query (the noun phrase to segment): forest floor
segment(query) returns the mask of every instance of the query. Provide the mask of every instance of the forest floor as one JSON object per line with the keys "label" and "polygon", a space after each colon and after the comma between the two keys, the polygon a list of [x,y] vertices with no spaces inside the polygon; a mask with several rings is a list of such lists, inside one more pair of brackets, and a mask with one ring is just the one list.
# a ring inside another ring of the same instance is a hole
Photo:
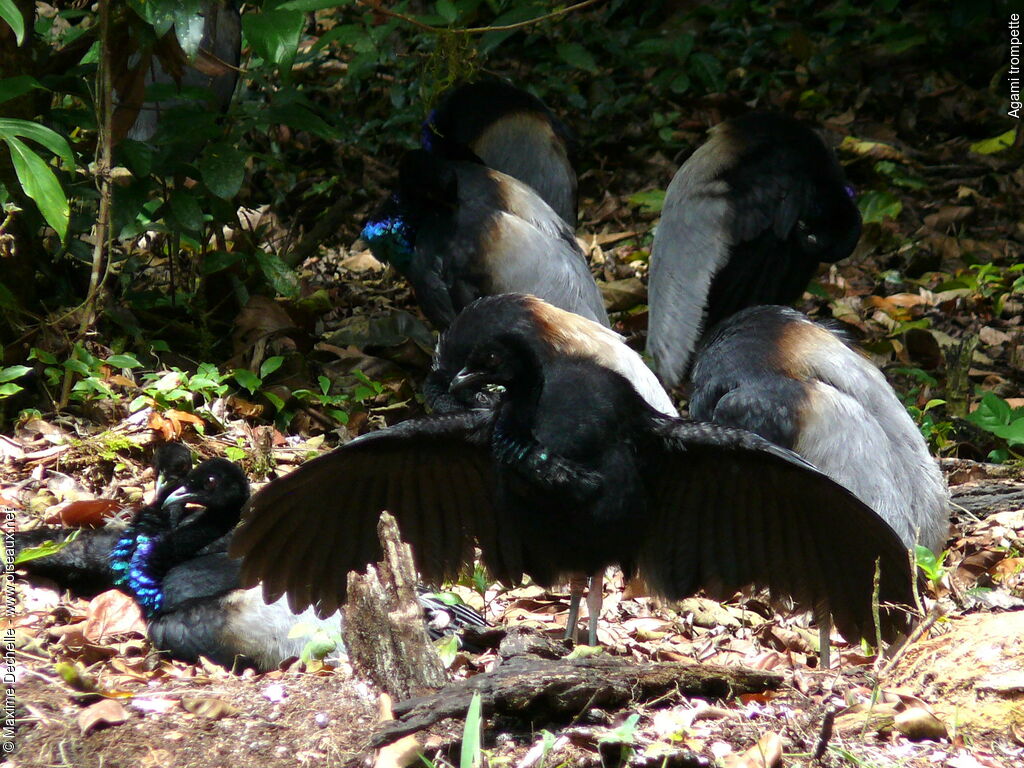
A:
{"label": "forest floor", "polygon": [[[822,271],[799,307],[817,318],[840,320],[886,373],[941,458],[956,506],[947,552],[922,598],[944,614],[891,665],[837,638],[833,669],[817,669],[816,630],[749,597],[718,604],[698,598],[671,606],[630,590],[616,571],[606,575],[599,638],[604,654],[637,661],[739,665],[781,673],[784,683],[775,691],[709,701],[676,693],[615,708],[585,707],[568,721],[486,717],[482,750],[491,766],[748,766],[810,763],[820,742],[823,766],[930,766],[1012,768],[1024,762],[1024,478],[1015,449],[963,417],[991,392],[1012,408],[1024,406],[1024,272],[1024,179],[1019,149],[992,153],[964,136],[994,124],[986,95],[955,80],[935,83],[901,72],[894,80],[921,106],[919,120],[892,120],[888,110],[901,94],[866,95],[859,110],[834,115],[825,126],[846,140],[839,154],[857,188],[884,186],[900,206],[891,217],[869,222],[854,256]],[[198,456],[243,455],[255,486],[342,439],[421,412],[415,396],[434,343],[404,283],[365,252],[349,250],[368,206],[343,211],[344,246],[324,248],[300,267],[304,301],[289,303],[255,295],[232,312],[231,356],[222,366],[257,371],[270,355],[286,357],[277,386],[318,391],[317,376],[348,383],[356,370],[364,388],[343,404],[349,422],[340,428],[325,407],[305,403],[284,430],[268,425],[273,411],[260,393],[211,396],[203,413],[153,407],[128,413],[139,384],[108,369],[105,382],[116,396],[93,398],[69,412],[41,415],[0,436],[0,505],[12,511],[17,528],[60,523],[95,510],[80,503],[108,498],[119,511],[153,493],[144,459],[155,442],[183,438]],[[17,734],[10,764],[22,767],[126,768],[145,767],[402,765],[369,746],[381,720],[379,695],[344,666],[235,675],[211,664],[188,665],[155,655],[130,601],[108,594],[87,602],[21,579],[16,586]],[[642,348],[649,234],[658,214],[636,195],[665,189],[682,157],[637,156],[626,146],[581,174],[581,238],[619,331]],[[491,587],[482,596],[465,584],[452,587],[498,626],[522,625],[554,638],[565,628],[567,596],[533,587]],[[464,724],[451,718],[419,735],[419,750],[437,765],[457,765]],[[701,143],[706,129],[736,107],[708,101],[693,110],[676,135],[691,147]],[[501,656],[490,649],[481,654],[459,653],[449,667],[454,680],[493,670]],[[367,161],[368,197],[380,193],[389,172]],[[286,237],[282,214],[262,213],[261,231]],[[934,126],[971,126],[951,137]],[[89,347],[102,358],[101,339]]]}

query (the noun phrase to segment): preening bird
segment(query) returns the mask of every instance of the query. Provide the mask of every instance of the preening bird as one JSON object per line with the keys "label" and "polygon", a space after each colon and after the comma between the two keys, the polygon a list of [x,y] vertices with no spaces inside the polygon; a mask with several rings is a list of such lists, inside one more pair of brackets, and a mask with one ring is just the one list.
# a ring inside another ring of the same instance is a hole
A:
{"label": "preening bird", "polygon": [[[835,157],[813,130],[787,117],[754,114],[716,126],[710,139],[682,166],[671,183],[653,245],[649,285],[650,315],[648,346],[661,380],[671,387],[688,380],[692,417],[751,431],[794,451],[859,497],[889,523],[909,549],[917,542],[940,552],[948,533],[949,495],[940,472],[919,431],[880,371],[835,333],[782,304],[798,298],[820,262],[835,262],[851,254],[861,229],[860,216]],[[822,649],[827,649],[827,623],[822,626]]]}
{"label": "preening bird", "polygon": [[796,452],[858,496],[891,525],[908,549],[919,543],[940,553],[949,534],[949,495],[947,486],[917,427],[879,369],[844,342],[840,336],[789,307],[761,306],[745,309],[715,327],[705,341],[693,367],[690,409],[692,417],[749,430]]}
{"label": "preening bird", "polygon": [[[497,406],[501,394],[483,380],[476,386],[452,387],[453,380],[465,366],[476,347],[496,341],[509,333],[515,334],[527,344],[539,360],[548,361],[567,356],[584,357],[625,377],[647,403],[660,412],[670,416],[678,415],[670,397],[640,356],[625,344],[621,336],[604,326],[575,314],[559,309],[536,297],[522,294],[505,294],[477,299],[459,315],[457,322],[462,328],[473,327],[473,334],[453,332],[440,347],[424,386],[425,400],[434,412],[442,413]],[[601,607],[603,572],[590,575],[590,590],[588,596],[589,644],[596,644],[597,622]],[[580,605],[583,581],[573,578],[566,632],[567,640],[574,634]]]}
{"label": "preening bird", "polygon": [[762,304],[788,304],[800,297],[821,262],[835,262],[848,256],[856,246],[861,230],[860,216],[835,155],[812,129],[788,116],[755,113],[714,126],[708,141],[696,150],[677,172],[668,189],[652,249],[649,283],[649,350],[660,378],[670,388],[681,385],[703,332],[744,307]]}
{"label": "preening bird", "polygon": [[[263,585],[266,598],[274,601],[286,593],[294,609],[315,606],[321,614],[330,613],[345,599],[347,573],[380,557],[375,527],[381,509],[394,514],[427,579],[454,577],[471,560],[477,543],[493,576],[513,584],[525,573],[548,587],[568,573],[590,573],[616,562],[629,574],[639,572],[658,593],[677,599],[703,588],[720,597],[752,583],[794,598],[800,606],[834,613],[840,630],[848,637],[873,637],[872,584],[876,560],[881,564],[881,602],[908,605],[913,601],[910,565],[897,535],[872,510],[793,453],[743,431],[667,417],[651,408],[624,377],[585,358],[539,359],[530,342],[512,330],[475,347],[449,386],[456,401],[465,387],[501,394],[495,407],[424,417],[361,437],[266,486],[251,500],[232,542],[232,552],[244,557],[243,582]],[[908,624],[904,613],[884,609],[881,632],[888,639]],[[474,338],[474,326],[456,321],[440,343],[442,347]],[[843,541],[843,568],[835,567],[835,540]]]}
{"label": "preening bird", "polygon": [[477,161],[528,184],[572,229],[577,225],[577,178],[571,162],[574,140],[569,130],[540,99],[523,90],[501,81],[489,80],[462,85],[446,92],[424,123],[421,143],[423,148],[453,160]]}
{"label": "preening bird", "polygon": [[378,259],[389,262],[410,281],[423,311],[436,327],[444,330],[464,307],[480,296],[517,292],[534,294],[557,306],[607,325],[608,321],[600,293],[571,228],[525,183],[474,162],[452,161],[424,150],[414,150],[402,158],[396,191],[367,221],[361,235]]}

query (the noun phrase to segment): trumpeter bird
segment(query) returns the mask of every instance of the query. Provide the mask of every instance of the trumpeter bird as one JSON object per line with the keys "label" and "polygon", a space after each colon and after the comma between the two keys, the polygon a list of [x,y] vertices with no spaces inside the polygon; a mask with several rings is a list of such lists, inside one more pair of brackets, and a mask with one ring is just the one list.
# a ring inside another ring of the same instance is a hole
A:
{"label": "trumpeter bird", "polygon": [[[342,629],[340,614],[320,619],[312,611],[294,614],[283,600],[266,605],[259,589],[240,589],[239,562],[227,556],[227,547],[250,490],[240,467],[220,458],[203,462],[155,502],[142,509],[127,530],[87,530],[61,552],[20,565],[32,575],[43,575],[76,592],[76,586],[87,578],[91,594],[118,586],[133,595],[148,620],[148,634],[154,646],[181,660],[194,661],[201,655],[230,668],[252,666],[262,670],[276,667],[284,660],[301,654],[309,634],[291,637],[291,630],[300,623],[338,636]],[[486,625],[485,620],[465,605],[448,605],[424,587],[416,587],[429,634],[435,639],[467,626]],[[59,538],[60,530],[48,532],[47,538]],[[71,560],[63,553],[76,550]]]}
{"label": "trumpeter bird", "polygon": [[[435,413],[443,413],[496,406],[501,398],[486,382],[480,381],[478,386],[465,385],[453,391],[452,382],[478,345],[494,342],[510,332],[520,337],[540,360],[549,361],[566,356],[585,357],[600,365],[624,376],[649,405],[668,416],[678,416],[670,397],[640,355],[626,345],[621,336],[600,324],[553,306],[533,296],[521,294],[505,294],[479,299],[467,307],[456,320],[462,328],[473,327],[472,335],[455,332],[440,347],[424,386],[425,401]],[[588,596],[588,640],[591,645],[596,643],[597,624],[602,600],[603,570],[590,576],[590,590]],[[570,605],[565,637],[570,638],[575,630],[584,583],[579,579],[572,579]]]}
{"label": "trumpeter bird", "polygon": [[784,115],[754,113],[713,127],[710,138],[679,168],[668,189],[652,249],[649,283],[649,324],[648,347],[660,378],[670,388],[682,383],[702,332],[740,309],[761,304],[788,304],[800,297],[820,263],[840,261],[854,251],[861,229],[860,216],[835,156],[812,129]]}
{"label": "trumpeter bird", "polygon": [[[949,496],[942,476],[917,428],[880,371],[837,334],[782,305],[798,298],[820,262],[836,262],[852,253],[860,233],[860,217],[837,160],[814,131],[788,117],[755,114],[716,126],[710,139],[685,162],[670,185],[651,252],[649,349],[661,380],[671,387],[688,380],[692,417],[749,430],[794,451],[854,493],[887,521],[908,548],[918,543],[940,552],[948,533]],[[822,648],[828,648],[825,624]]]}
{"label": "trumpeter bird", "polygon": [[[34,575],[50,579],[79,596],[91,597],[112,587],[113,581],[107,558],[111,549],[123,535],[125,528],[110,525],[97,529],[82,529],[46,527],[14,532],[14,548],[16,556],[27,549],[40,546],[47,542],[64,543],[74,534],[75,538],[56,551],[46,556],[34,559],[18,566]],[[143,515],[163,516],[172,514],[175,510],[163,510],[163,500],[178,487],[191,469],[191,456],[187,447],[179,443],[166,443],[157,447],[153,455],[152,466],[157,475],[156,492],[153,502],[134,514],[133,519]]]}
{"label": "trumpeter bird", "polygon": [[[616,562],[628,573],[639,572],[658,593],[677,599],[703,588],[720,597],[747,585],[762,585],[818,612],[830,610],[847,637],[873,637],[872,586],[876,560],[881,568],[880,599],[884,605],[912,603],[912,577],[904,548],[891,528],[861,501],[792,453],[748,432],[666,417],[650,407],[624,377],[585,358],[539,359],[528,340],[511,332],[476,346],[449,386],[457,400],[461,389],[487,387],[501,398],[495,407],[424,417],[365,435],[267,485],[252,499],[232,543],[232,552],[243,557],[243,583],[262,583],[267,600],[287,595],[295,610],[313,606],[322,614],[331,613],[345,598],[347,573],[380,557],[375,527],[381,509],[394,514],[423,574],[432,579],[453,578],[471,560],[477,543],[493,576],[512,584],[525,573],[547,587],[567,573],[590,573]],[[906,614],[884,607],[881,632],[886,639],[907,626]],[[474,327],[456,322],[442,340],[441,348],[473,337]],[[842,541],[842,567],[836,567],[836,541]]]}
{"label": "trumpeter bird", "polygon": [[446,92],[424,123],[421,142],[423,148],[453,160],[477,161],[527,184],[573,229],[577,223],[577,179],[571,160],[574,140],[570,131],[541,100],[523,90],[502,81],[488,80],[463,85]]}
{"label": "trumpeter bird", "polygon": [[391,264],[411,282],[417,301],[430,321],[439,329],[447,328],[459,311],[480,296],[517,292],[534,294],[557,306],[608,325],[602,298],[571,228],[525,183],[474,162],[452,161],[424,150],[413,150],[401,160],[396,190],[368,220],[361,234],[376,257]]}

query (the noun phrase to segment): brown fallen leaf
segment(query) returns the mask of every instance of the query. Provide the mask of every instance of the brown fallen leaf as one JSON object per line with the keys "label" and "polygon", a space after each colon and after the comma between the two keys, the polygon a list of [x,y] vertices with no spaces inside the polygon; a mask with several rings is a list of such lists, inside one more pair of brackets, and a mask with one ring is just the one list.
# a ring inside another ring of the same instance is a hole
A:
{"label": "brown fallen leaf", "polygon": [[740,755],[727,755],[722,762],[725,768],[771,768],[782,764],[783,748],[781,737],[775,733],[765,733],[758,741],[758,743]]}
{"label": "brown fallen leaf", "polygon": [[86,499],[70,502],[62,506],[59,511],[59,519],[65,526],[74,527],[98,527],[103,525],[106,519],[113,516],[122,509],[122,505],[113,499]]}
{"label": "brown fallen leaf", "polygon": [[83,636],[91,642],[101,642],[114,636],[132,633],[146,636],[146,624],[135,601],[118,590],[108,590],[90,600],[87,617],[82,630]]}
{"label": "brown fallen leaf", "polygon": [[197,696],[193,697],[182,697],[181,704],[186,711],[209,720],[218,720],[222,718],[236,715],[239,711],[236,707],[222,699],[210,696]]}
{"label": "brown fallen leaf", "polygon": [[88,707],[80,712],[78,716],[78,722],[82,735],[86,735],[100,725],[117,725],[125,722],[129,716],[120,703],[109,699],[104,699]]}
{"label": "brown fallen leaf", "polygon": [[919,741],[928,739],[936,741],[948,738],[948,733],[944,724],[934,715],[923,707],[914,706],[896,714],[894,720],[894,725],[897,730],[908,738],[914,741]]}

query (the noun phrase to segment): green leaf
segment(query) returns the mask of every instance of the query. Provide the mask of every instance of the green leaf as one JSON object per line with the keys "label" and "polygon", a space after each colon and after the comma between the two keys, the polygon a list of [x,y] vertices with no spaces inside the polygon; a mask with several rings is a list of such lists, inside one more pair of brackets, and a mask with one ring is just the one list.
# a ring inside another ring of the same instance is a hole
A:
{"label": "green leaf", "polygon": [[882,191],[870,190],[860,196],[857,203],[865,223],[879,223],[888,218],[897,219],[902,210],[902,204],[899,199],[890,193]]}
{"label": "green leaf", "polygon": [[266,390],[263,395],[272,405],[275,409],[275,412],[279,412],[285,407],[285,401],[273,393]]}
{"label": "green leaf", "polygon": [[721,63],[713,55],[703,52],[696,52],[689,57],[688,66],[693,73],[700,79],[709,90],[718,91],[724,90],[725,85]]}
{"label": "green leaf", "polygon": [[435,640],[433,644],[445,668],[449,668],[455,660],[459,647],[459,641],[456,635],[452,634],[444,636]]}
{"label": "green leaf", "polygon": [[237,381],[239,385],[246,389],[253,395],[259,389],[262,383],[261,379],[254,373],[246,369],[236,369],[232,374],[233,378]]}
{"label": "green leaf", "polygon": [[143,366],[136,358],[130,355],[118,354],[120,355],[112,355],[104,361],[107,364],[117,368],[139,368]]}
{"label": "green leaf", "polygon": [[264,379],[280,368],[284,361],[284,356],[277,355],[266,359],[262,364],[260,368],[260,378]]}
{"label": "green leaf", "polygon": [[0,384],[0,399],[4,399],[24,390],[24,387],[9,381],[8,383]]}
{"label": "green leaf", "polygon": [[458,10],[451,0],[437,0],[435,7],[437,14],[443,18],[446,23],[450,25],[455,22],[458,17]]}
{"label": "green leaf", "polygon": [[184,230],[194,233],[201,233],[203,226],[203,213],[196,195],[190,190],[183,188],[175,188],[170,198],[170,208],[175,222]]}
{"label": "green leaf", "polygon": [[650,191],[636,193],[628,198],[628,202],[632,205],[639,206],[645,213],[660,213],[663,206],[666,193],[665,190],[652,190]]}
{"label": "green leaf", "polygon": [[13,309],[17,308],[18,304],[17,300],[12,292],[4,285],[0,282],[0,307],[9,309]]}
{"label": "green leaf", "polygon": [[331,8],[340,8],[352,5],[352,0],[290,0],[276,6],[276,10],[287,11],[295,11],[308,12]]}
{"label": "green leaf", "polygon": [[246,13],[241,20],[246,39],[257,54],[267,62],[277,65],[283,78],[286,79],[297,50],[302,29],[305,23],[305,16],[303,12],[278,10],[258,13]]}
{"label": "green leaf", "polygon": [[213,194],[225,200],[233,198],[239,191],[245,176],[245,156],[232,145],[226,142],[219,142],[208,146],[198,164],[203,181]]}
{"label": "green leaf", "polygon": [[20,140],[12,136],[5,136],[4,140],[8,145],[19,181],[24,191],[37,205],[47,223],[56,231],[62,242],[65,240],[69,221],[69,203],[60,184],[52,170],[43,159]]}
{"label": "green leaf", "polygon": [[599,74],[599,68],[593,56],[580,43],[560,43],[556,49],[558,54],[565,62],[574,67],[588,72],[592,74]]}
{"label": "green leaf", "polygon": [[992,393],[986,393],[982,399],[977,409],[968,415],[967,419],[983,429],[992,432],[1010,423],[1012,409],[1003,399]]}
{"label": "green leaf", "polygon": [[183,51],[190,60],[194,59],[197,53],[204,34],[204,30],[206,19],[203,13],[203,0],[174,0],[173,18],[175,34]]}
{"label": "green leaf", "polygon": [[7,382],[12,381],[32,371],[32,368],[24,365],[17,365],[4,368],[0,368],[0,382]]}
{"label": "green leaf", "polygon": [[75,165],[74,157],[66,140],[58,133],[42,125],[25,120],[9,118],[0,118],[0,138],[7,139],[14,137],[26,138],[40,143],[71,166]]}
{"label": "green leaf", "polygon": [[72,532],[67,538],[60,542],[48,540],[37,546],[26,548],[19,553],[14,561],[14,565],[19,565],[26,562],[48,556],[59,552],[73,542],[78,537],[80,529]]}
{"label": "green leaf", "polygon": [[1017,128],[1013,128],[1000,135],[971,144],[969,148],[971,152],[986,155],[1000,152],[1013,146]]}
{"label": "green leaf", "polygon": [[24,17],[12,0],[0,0],[0,16],[11,28],[15,35],[16,42],[20,46],[24,40],[25,28]]}
{"label": "green leaf", "polygon": [[481,765],[482,702],[480,691],[475,691],[467,711],[461,747],[460,762],[460,768],[476,768]]}
{"label": "green leaf", "polygon": [[294,271],[285,264],[277,255],[262,251],[257,251],[254,255],[263,275],[271,286],[278,294],[290,298],[297,298],[299,291],[299,283]]}
{"label": "green leaf", "polygon": [[[20,96],[34,88],[45,88],[35,78],[28,75],[20,75],[0,80],[0,103],[16,98]],[[6,0],[0,0],[0,7]]]}
{"label": "green leaf", "polygon": [[200,266],[200,270],[203,275],[213,274],[223,270],[233,265],[243,258],[243,254],[239,252],[213,251],[206,253]]}

